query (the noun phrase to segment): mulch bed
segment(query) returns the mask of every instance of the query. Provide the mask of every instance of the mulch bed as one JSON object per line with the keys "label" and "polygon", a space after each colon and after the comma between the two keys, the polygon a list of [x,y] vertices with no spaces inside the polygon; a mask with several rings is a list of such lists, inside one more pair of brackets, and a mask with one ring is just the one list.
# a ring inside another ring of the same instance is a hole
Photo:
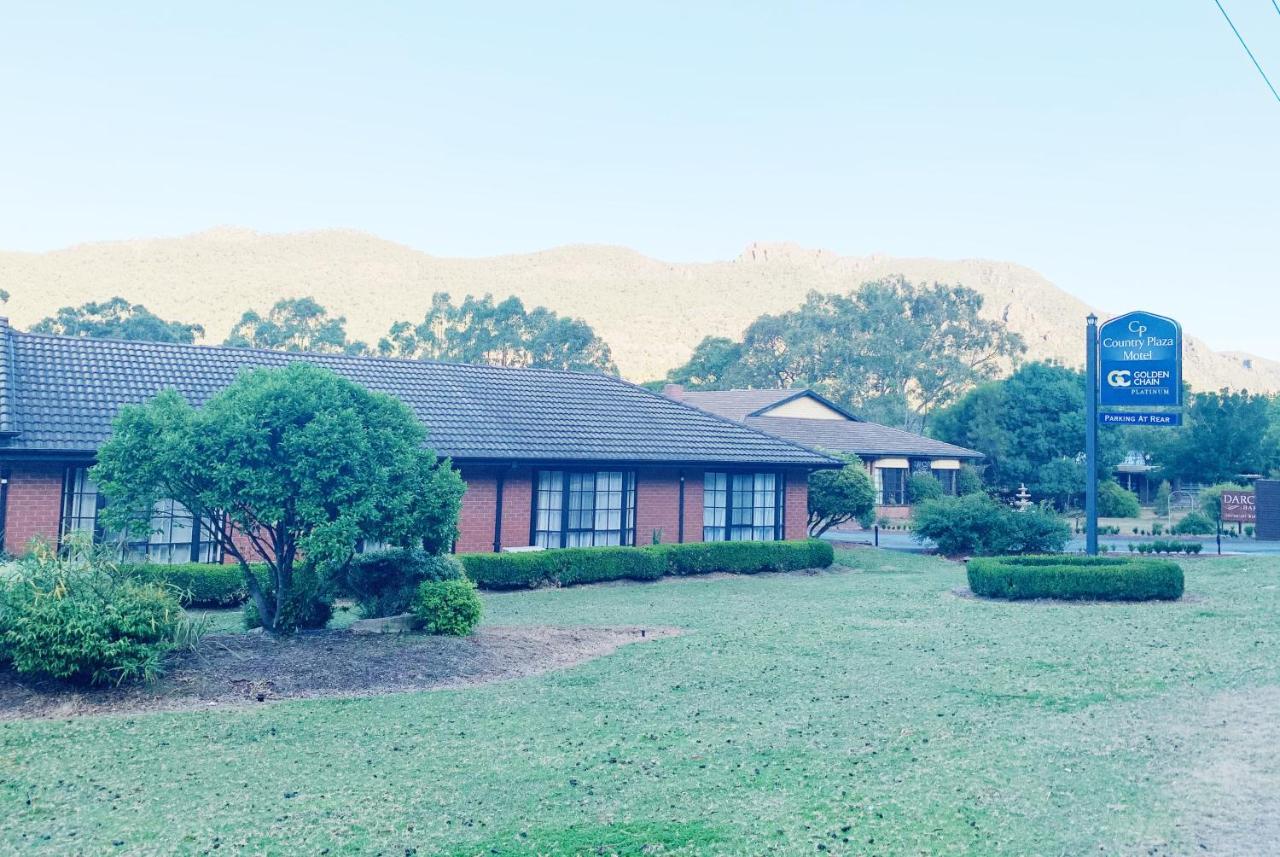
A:
{"label": "mulch bed", "polygon": [[463,687],[542,674],[610,654],[622,645],[673,636],[681,632],[673,628],[563,628],[540,626],[487,626],[468,638],[403,635],[360,636],[344,630],[315,631],[279,640],[263,634],[222,634],[206,636],[196,651],[173,655],[164,675],[153,685],[95,689],[77,688],[58,681],[34,681],[7,670],[0,670],[0,720],[71,717],[80,715],[204,709],[226,706],[252,706],[286,699],[372,696],[391,693]]}

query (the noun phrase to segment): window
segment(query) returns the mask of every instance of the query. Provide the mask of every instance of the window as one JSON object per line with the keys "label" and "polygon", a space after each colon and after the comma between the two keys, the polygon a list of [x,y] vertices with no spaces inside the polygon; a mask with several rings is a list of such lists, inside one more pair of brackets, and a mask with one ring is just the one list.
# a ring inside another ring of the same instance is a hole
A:
{"label": "window", "polygon": [[704,477],[703,501],[704,505],[704,518],[703,541],[774,540],[782,538],[782,483],[776,473],[739,473],[707,472]]}
{"label": "window", "polygon": [[634,545],[635,509],[635,473],[620,471],[540,471],[535,482],[534,525],[533,544],[544,548]]}
{"label": "window", "polygon": [[98,521],[98,513],[105,505],[105,498],[99,492],[86,467],[68,469],[64,484],[64,496],[62,533],[91,532],[96,543],[118,544],[121,558],[126,561],[174,564],[191,562],[216,563],[221,561],[221,548],[209,535],[209,530],[219,524],[211,519],[205,518],[197,525],[191,513],[181,504],[173,500],[160,500],[153,509],[147,533],[104,531]]}
{"label": "window", "polygon": [[880,505],[907,505],[906,487],[908,470],[904,468],[888,467],[876,467],[877,491]]}
{"label": "window", "polygon": [[941,483],[944,493],[949,496],[954,496],[957,492],[957,475],[958,471],[953,469],[937,469],[932,471],[932,475]]}

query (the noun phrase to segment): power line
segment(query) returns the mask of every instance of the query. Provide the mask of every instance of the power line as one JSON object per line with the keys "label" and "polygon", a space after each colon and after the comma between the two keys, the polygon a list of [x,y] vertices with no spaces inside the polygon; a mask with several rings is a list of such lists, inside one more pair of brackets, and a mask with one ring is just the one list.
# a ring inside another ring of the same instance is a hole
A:
{"label": "power line", "polygon": [[[1219,0],[1213,0],[1224,17],[1257,70],[1277,101],[1280,102],[1280,93],[1275,88],[1243,38]],[[1280,12],[1280,6],[1277,6],[1277,11]],[[1276,0],[1271,1],[1276,5]]]}
{"label": "power line", "polygon": [[1277,0],[1272,0],[1272,5],[1276,10],[1279,15],[1280,13],[1280,3],[1277,2]]}

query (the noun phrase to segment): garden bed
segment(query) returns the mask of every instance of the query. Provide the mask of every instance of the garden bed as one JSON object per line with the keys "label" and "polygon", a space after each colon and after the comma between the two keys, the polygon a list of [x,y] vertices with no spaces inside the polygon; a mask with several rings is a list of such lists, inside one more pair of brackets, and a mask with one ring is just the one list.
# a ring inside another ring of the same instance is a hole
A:
{"label": "garden bed", "polygon": [[401,692],[462,687],[541,674],[607,655],[624,645],[672,636],[680,632],[673,628],[507,626],[483,628],[470,637],[402,636],[358,636],[344,630],[315,631],[280,640],[263,634],[218,634],[205,637],[196,651],[174,656],[165,674],[153,685],[85,690],[55,681],[31,681],[8,670],[0,670],[0,719],[55,718],[89,714],[128,713],[254,705],[288,699],[323,697],[359,697]]}

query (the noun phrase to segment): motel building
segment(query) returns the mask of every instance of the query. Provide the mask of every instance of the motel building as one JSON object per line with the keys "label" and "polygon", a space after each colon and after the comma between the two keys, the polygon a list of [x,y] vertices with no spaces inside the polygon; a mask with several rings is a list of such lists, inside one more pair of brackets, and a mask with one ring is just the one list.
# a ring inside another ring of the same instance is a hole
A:
{"label": "motel building", "polygon": [[912,472],[929,472],[941,482],[945,494],[954,495],[957,489],[957,473],[963,464],[979,464],[983,456],[979,452],[939,441],[911,432],[865,421],[810,389],[791,389],[708,391],[688,391],[672,383],[663,389],[666,396],[755,429],[819,450],[857,455],[867,468],[876,491],[877,516],[900,521],[911,515],[906,481]]}
{"label": "motel building", "polygon": [[[72,532],[92,531],[99,540],[113,540],[98,524],[104,501],[89,472],[121,406],[142,403],[171,387],[197,408],[232,382],[241,370],[307,361],[404,402],[429,430],[430,444],[459,470],[466,484],[455,551],[481,552],[507,549],[739,540],[800,539],[807,534],[807,478],[813,470],[837,467],[841,462],[802,444],[604,375],[327,354],[301,354],[206,346],[64,337],[18,332],[0,318],[0,520],[5,551],[19,555],[35,538],[56,542]],[[126,558],[164,563],[223,561],[179,507],[176,514],[157,514],[151,537],[122,544]]]}

